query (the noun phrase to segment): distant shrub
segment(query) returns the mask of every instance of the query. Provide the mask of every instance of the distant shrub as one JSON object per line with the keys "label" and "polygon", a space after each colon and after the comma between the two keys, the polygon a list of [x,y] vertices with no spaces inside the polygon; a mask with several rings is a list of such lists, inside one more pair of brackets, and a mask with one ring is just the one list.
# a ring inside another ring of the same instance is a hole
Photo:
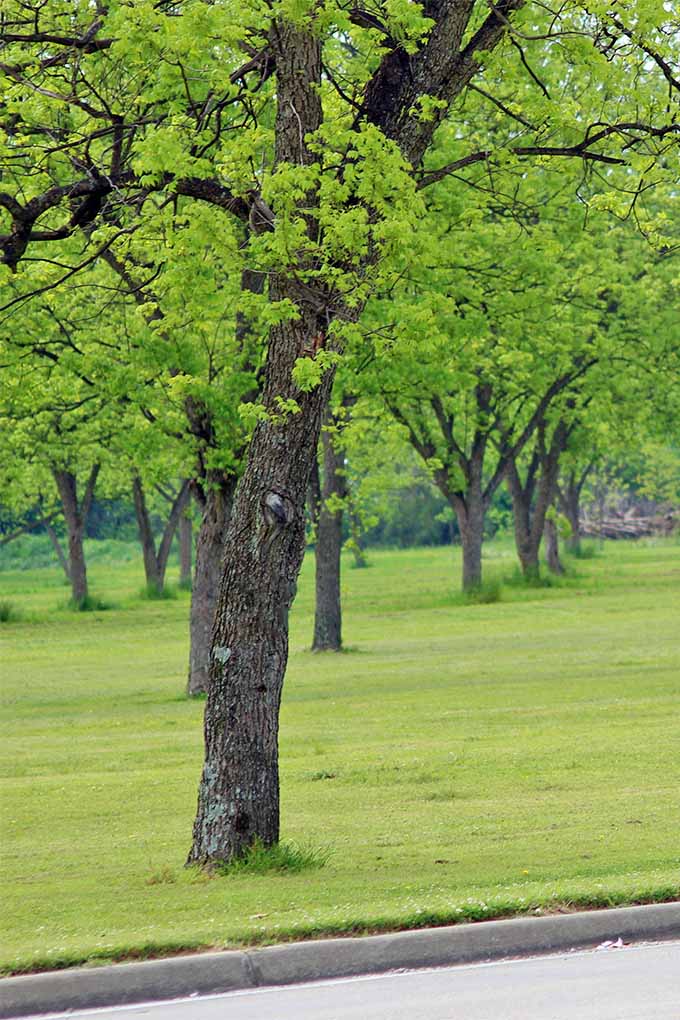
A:
{"label": "distant shrub", "polygon": [[112,539],[88,539],[85,543],[85,554],[88,563],[96,563],[104,565],[115,565],[132,562],[138,560],[140,556],[140,548],[137,542]]}
{"label": "distant shrub", "polygon": [[13,622],[17,621],[20,617],[20,613],[11,601],[2,601],[0,604],[0,623]]}
{"label": "distant shrub", "polygon": [[26,570],[58,566],[56,555],[49,538],[47,535],[23,535],[0,547],[0,570]]}
{"label": "distant shrub", "polygon": [[579,547],[569,551],[571,555],[578,559],[589,560],[594,558],[601,554],[595,542],[581,542]]}
{"label": "distant shrub", "polygon": [[[47,534],[22,535],[4,546],[0,546],[0,570],[30,570],[44,568],[59,568],[55,551]],[[88,564],[117,565],[124,562],[131,562],[139,558],[139,544],[135,542],[127,542],[111,539],[97,540],[88,538],[85,542],[85,557]],[[61,535],[62,546],[66,542]]]}

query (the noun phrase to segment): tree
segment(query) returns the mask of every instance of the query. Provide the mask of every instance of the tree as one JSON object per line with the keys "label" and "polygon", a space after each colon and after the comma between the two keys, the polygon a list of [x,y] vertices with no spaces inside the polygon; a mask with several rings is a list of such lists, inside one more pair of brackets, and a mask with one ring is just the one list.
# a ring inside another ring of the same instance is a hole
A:
{"label": "tree", "polygon": [[[106,396],[95,394],[89,377],[60,371],[55,345],[73,343],[72,334],[64,322],[53,318],[50,309],[41,306],[33,309],[29,328],[41,336],[38,344],[41,354],[35,363],[25,355],[30,345],[17,344],[3,337],[0,345],[4,366],[4,383],[0,397],[0,420],[3,424],[2,434],[7,447],[2,458],[3,503],[21,513],[37,506],[71,588],[73,607],[87,607],[89,593],[84,548],[87,521],[103,462],[109,459],[106,450],[119,424],[110,413]],[[65,552],[51,524],[55,514],[63,515],[67,544]]]}
{"label": "tree", "polygon": [[[7,267],[18,267],[30,244],[56,245],[86,224],[102,224],[92,234],[91,259],[121,231],[143,222],[144,206],[178,195],[204,201],[264,227],[249,243],[249,258],[269,276],[269,331],[261,407],[228,526],[205,720],[206,754],[190,861],[202,864],[230,859],[260,837],[266,845],[279,839],[277,716],[287,656],[287,618],[304,549],[304,503],[336,361],[366,302],[421,213],[415,187],[494,159],[488,148],[466,149],[465,131],[460,132],[461,155],[442,168],[423,164],[436,128],[447,118],[464,123],[463,97],[489,66],[508,82],[531,66],[526,55],[552,57],[545,40],[578,38],[554,55],[574,74],[583,67],[586,86],[599,80],[596,110],[569,110],[538,96],[539,115],[530,126],[531,144],[514,146],[515,157],[552,156],[622,164],[643,148],[649,165],[654,142],[666,146],[678,129],[666,108],[669,79],[663,30],[667,17],[662,3],[644,3],[646,19],[617,27],[604,10],[587,17],[576,2],[549,16],[539,4],[505,0],[490,8],[474,1],[432,0],[424,8],[383,5],[377,17],[332,3],[321,8],[308,0],[252,9],[187,1],[180,10],[143,0],[133,8],[113,2],[93,20],[89,3],[28,11],[19,1],[9,4],[3,25],[9,109],[7,149],[22,183],[1,194],[0,203],[11,223],[2,243]],[[650,65],[649,84],[636,96],[635,117],[624,106],[625,82],[642,60]],[[275,93],[276,111],[273,126],[263,105]],[[70,29],[66,37],[59,17],[66,12]],[[47,120],[57,139],[41,134]],[[612,38],[628,42],[611,53]],[[594,46],[583,58],[584,41]]]}
{"label": "tree", "polygon": [[337,434],[341,416],[334,414],[329,406],[321,436],[321,456],[322,472],[315,526],[315,612],[312,651],[340,651],[342,647],[342,621],[340,588],[344,501],[347,495],[345,459]]}
{"label": "tree", "polygon": [[[495,191],[491,198],[470,193],[453,198],[434,187],[422,225],[424,257],[372,309],[376,322],[384,322],[390,313],[395,317],[388,358],[373,361],[367,370],[368,384],[388,405],[457,519],[463,554],[462,589],[475,589],[482,581],[482,544],[486,514],[511,464],[518,461],[552,410],[602,356],[602,343],[592,334],[597,323],[589,306],[593,275],[601,268],[593,254],[602,248],[600,235],[583,231],[582,215],[568,193],[551,199],[551,175],[536,172],[529,181],[505,181],[504,189],[512,192],[512,209]],[[467,237],[469,221],[477,223],[474,240]]]}
{"label": "tree", "polygon": [[150,515],[148,509],[142,480],[139,474],[135,473],[132,479],[132,491],[140,541],[142,546],[147,589],[150,594],[161,594],[164,589],[167,564],[175,534],[180,525],[181,519],[190,495],[190,480],[184,480],[175,491],[157,485],[158,490],[170,509],[160,541],[157,548]]}

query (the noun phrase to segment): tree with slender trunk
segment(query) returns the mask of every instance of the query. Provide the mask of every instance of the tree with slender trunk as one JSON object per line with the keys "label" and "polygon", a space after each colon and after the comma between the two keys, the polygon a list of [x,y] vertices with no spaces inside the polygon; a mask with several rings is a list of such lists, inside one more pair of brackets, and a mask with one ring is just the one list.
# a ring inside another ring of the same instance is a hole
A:
{"label": "tree with slender trunk", "polygon": [[157,548],[150,514],[148,510],[142,480],[139,474],[134,474],[132,481],[133,501],[143,555],[146,584],[149,594],[160,595],[164,590],[167,565],[174,537],[190,495],[190,484],[188,479],[181,482],[178,491],[173,493],[159,486],[162,497],[170,504],[170,510]]}
{"label": "tree with slender trunk", "polygon": [[587,479],[594,467],[594,461],[590,460],[579,469],[572,467],[559,478],[556,484],[556,491],[559,508],[569,522],[570,532],[566,542],[566,547],[569,551],[578,555],[581,550],[581,515],[580,506],[581,496]]}
{"label": "tree with slender trunk", "polygon": [[546,562],[549,570],[554,574],[558,576],[564,574],[564,567],[561,561],[559,550],[559,530],[553,506],[546,514],[543,534]]}
{"label": "tree with slender trunk", "polygon": [[[415,396],[391,403],[392,412],[404,428],[411,444],[430,471],[433,480],[457,518],[462,550],[462,590],[471,592],[482,583],[482,550],[486,515],[495,495],[512,463],[516,463],[541,424],[547,411],[581,369],[567,369],[537,394],[529,389],[519,402],[512,392],[513,381],[509,372],[505,372],[503,380],[479,382],[458,398],[442,393],[418,400]],[[512,406],[512,419],[501,427],[504,410]]]}
{"label": "tree with slender trunk", "polygon": [[542,421],[537,431],[535,442],[526,459],[526,467],[523,473],[518,457],[509,457],[506,471],[507,483],[512,498],[514,531],[517,551],[523,575],[529,581],[536,581],[540,575],[539,551],[545,528],[547,515],[554,498],[560,458],[566,448],[570,430],[566,422],[561,418],[551,431],[546,422]]}
{"label": "tree with slender trunk", "polygon": [[192,584],[193,552],[193,524],[190,511],[186,509],[180,516],[178,528],[179,560],[179,586],[183,589],[190,589]]}
{"label": "tree with slender trunk", "polygon": [[49,538],[65,577],[66,581],[70,583],[71,579],[70,566],[59,537],[51,521],[46,521],[45,525],[45,530]]}
{"label": "tree with slender trunk", "polygon": [[337,428],[340,421],[329,410],[321,436],[322,462],[323,466],[320,504],[315,537],[315,612],[312,651],[341,651],[342,645],[341,564],[343,529],[344,502],[347,491],[344,453],[338,440]]}
{"label": "tree with slender trunk", "polygon": [[86,604],[89,592],[88,588],[86,564],[83,544],[88,517],[101,465],[95,462],[90,469],[84,490],[80,498],[78,493],[77,474],[65,467],[53,467],[52,472],[61,503],[67,531],[68,547],[68,571],[72,595],[72,603],[75,608],[81,608]]}

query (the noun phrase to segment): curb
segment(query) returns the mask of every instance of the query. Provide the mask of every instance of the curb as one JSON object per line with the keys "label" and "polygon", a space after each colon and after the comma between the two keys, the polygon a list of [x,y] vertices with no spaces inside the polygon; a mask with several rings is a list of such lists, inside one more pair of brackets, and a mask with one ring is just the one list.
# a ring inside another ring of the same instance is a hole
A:
{"label": "curb", "polygon": [[680,902],[594,911],[562,915],[492,921],[371,936],[300,942],[243,951],[225,951],[95,968],[82,968],[0,979],[0,1019],[34,1015],[176,999],[232,991],[382,973],[402,969],[428,968],[537,955],[596,946],[605,940],[642,941],[680,939]]}

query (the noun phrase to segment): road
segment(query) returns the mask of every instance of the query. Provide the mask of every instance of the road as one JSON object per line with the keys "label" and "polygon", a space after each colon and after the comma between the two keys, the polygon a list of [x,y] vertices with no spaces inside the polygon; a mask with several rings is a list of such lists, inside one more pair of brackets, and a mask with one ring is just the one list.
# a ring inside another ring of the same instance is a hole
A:
{"label": "road", "polygon": [[256,1020],[680,1020],[680,942],[675,942],[573,953],[566,955],[392,974],[280,988],[256,990],[171,1002],[67,1014],[71,1020]]}

